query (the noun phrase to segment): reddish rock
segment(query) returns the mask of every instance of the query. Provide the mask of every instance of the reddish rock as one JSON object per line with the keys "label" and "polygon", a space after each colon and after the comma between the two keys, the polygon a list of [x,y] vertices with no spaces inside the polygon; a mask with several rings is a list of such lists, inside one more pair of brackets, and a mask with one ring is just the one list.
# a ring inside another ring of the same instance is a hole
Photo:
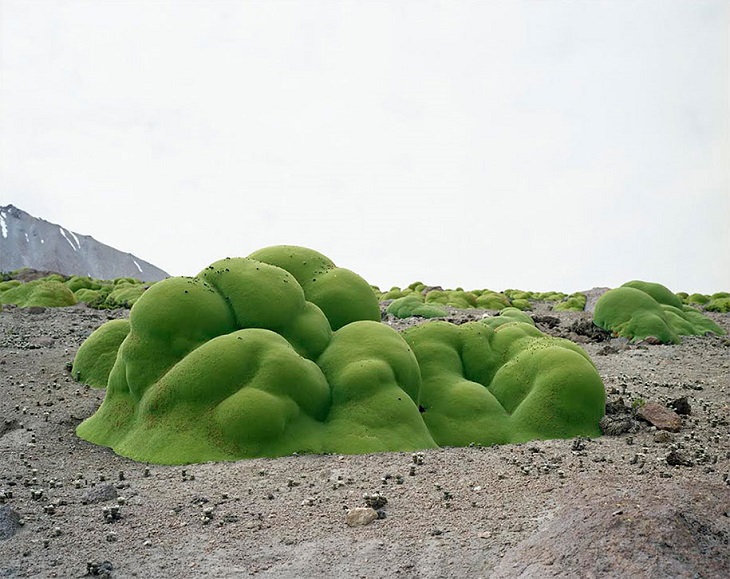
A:
{"label": "reddish rock", "polygon": [[676,412],[657,403],[653,402],[649,402],[640,407],[637,413],[639,417],[643,419],[661,430],[665,430],[673,432],[678,432],[682,425],[682,418]]}

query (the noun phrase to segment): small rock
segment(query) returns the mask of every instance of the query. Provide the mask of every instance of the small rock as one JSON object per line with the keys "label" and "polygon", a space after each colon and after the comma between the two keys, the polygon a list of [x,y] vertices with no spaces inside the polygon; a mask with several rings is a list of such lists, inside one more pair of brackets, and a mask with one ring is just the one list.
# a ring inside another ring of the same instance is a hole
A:
{"label": "small rock", "polygon": [[654,437],[654,442],[662,444],[663,443],[667,443],[672,441],[673,439],[671,434],[665,430],[661,430],[656,433]]}
{"label": "small rock", "polygon": [[366,493],[363,497],[365,502],[367,506],[372,508],[376,510],[381,509],[385,506],[388,502],[387,498],[378,492],[373,493]]}
{"label": "small rock", "polygon": [[116,505],[109,507],[103,507],[102,512],[103,517],[105,522],[110,523],[116,522],[121,519],[120,508],[118,505]]}
{"label": "small rock", "polygon": [[107,561],[101,562],[87,562],[87,576],[92,576],[108,578],[111,577],[113,566],[111,562]]}
{"label": "small rock", "polygon": [[606,414],[626,414],[629,410],[621,396],[615,400],[607,401],[605,406],[605,410]]}
{"label": "small rock", "polygon": [[17,420],[13,419],[7,420],[6,418],[0,426],[0,437],[11,431],[20,428],[20,425]]}
{"label": "small rock", "polygon": [[49,336],[38,336],[30,339],[28,343],[31,347],[36,349],[41,348],[50,348],[55,344],[55,340]]}
{"label": "small rock", "polygon": [[11,538],[17,531],[20,526],[21,526],[19,514],[10,507],[10,505],[0,506],[0,540],[5,540]]}
{"label": "small rock", "polygon": [[629,416],[624,414],[625,415],[605,415],[600,421],[599,426],[604,434],[610,436],[618,436],[625,433],[635,432],[638,430],[638,426],[635,420]]}
{"label": "small rock", "polygon": [[586,446],[586,442],[588,439],[579,436],[572,440],[571,446],[571,450],[575,452],[579,452],[585,450]]}
{"label": "small rock", "polygon": [[532,318],[535,323],[542,325],[550,329],[554,328],[560,325],[561,323],[560,319],[554,316],[544,315],[533,315]]}
{"label": "small rock", "polygon": [[639,408],[637,414],[639,417],[661,430],[666,430],[672,432],[678,432],[682,425],[682,418],[676,412],[657,403],[653,402],[648,402]]}
{"label": "small rock", "polygon": [[584,336],[593,342],[600,342],[608,340],[611,338],[611,333],[595,325],[592,319],[583,318],[572,323],[569,329],[579,336]]}
{"label": "small rock", "polygon": [[90,488],[83,493],[81,500],[83,504],[93,504],[118,499],[118,494],[117,490],[112,484],[106,484],[104,485],[100,485]]}
{"label": "small rock", "polygon": [[596,352],[596,355],[602,356],[613,355],[611,354],[616,354],[618,353],[618,349],[610,345],[606,345]]}
{"label": "small rock", "polygon": [[694,465],[693,461],[688,458],[685,454],[675,449],[668,454],[666,458],[666,462],[671,466],[685,466],[690,467]]}
{"label": "small rock", "polygon": [[672,401],[668,406],[674,410],[677,414],[682,415],[691,415],[691,405],[690,405],[687,397],[683,396]]}
{"label": "small rock", "polygon": [[370,507],[358,507],[348,510],[346,517],[346,522],[348,526],[352,527],[369,525],[373,521],[378,519],[378,514],[376,510]]}

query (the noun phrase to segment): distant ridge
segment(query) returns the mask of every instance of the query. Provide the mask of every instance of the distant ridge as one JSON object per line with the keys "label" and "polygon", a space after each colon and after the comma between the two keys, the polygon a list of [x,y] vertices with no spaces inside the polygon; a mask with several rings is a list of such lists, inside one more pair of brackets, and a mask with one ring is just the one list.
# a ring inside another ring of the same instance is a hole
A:
{"label": "distant ridge", "polygon": [[97,241],[93,237],[76,233],[63,227],[32,216],[12,205],[0,206],[0,271],[11,271],[25,267],[56,272],[66,275],[88,276],[99,279],[112,279],[122,277],[131,277],[147,282],[158,281],[170,276],[165,271],[129,253],[125,253]]}

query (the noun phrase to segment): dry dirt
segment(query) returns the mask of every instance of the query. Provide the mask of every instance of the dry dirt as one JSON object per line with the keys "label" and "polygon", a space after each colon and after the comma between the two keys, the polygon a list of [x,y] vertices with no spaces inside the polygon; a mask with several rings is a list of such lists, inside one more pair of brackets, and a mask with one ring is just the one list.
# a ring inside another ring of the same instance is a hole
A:
{"label": "dry dirt", "polygon": [[[730,568],[730,338],[713,336],[686,338],[681,345],[630,345],[621,340],[594,342],[569,330],[572,324],[590,314],[550,312],[544,303],[535,308],[542,330],[582,341],[605,382],[611,413],[623,434],[590,439],[538,441],[527,444],[353,456],[302,456],[180,466],[144,465],[76,438],[74,427],[98,408],[104,393],[74,382],[67,368],[81,342],[107,318],[126,316],[128,311],[100,312],[81,306],[37,311],[9,306],[0,314],[0,577],[367,577],[729,577]],[[650,401],[665,405],[682,398],[675,406],[684,413],[680,432],[661,431],[632,416],[632,408]],[[387,500],[378,519],[366,526],[348,527],[345,521],[347,509],[365,506],[364,495],[378,493]],[[730,331],[730,314],[710,314],[721,326]],[[481,316],[482,312],[453,312],[456,322]]]}

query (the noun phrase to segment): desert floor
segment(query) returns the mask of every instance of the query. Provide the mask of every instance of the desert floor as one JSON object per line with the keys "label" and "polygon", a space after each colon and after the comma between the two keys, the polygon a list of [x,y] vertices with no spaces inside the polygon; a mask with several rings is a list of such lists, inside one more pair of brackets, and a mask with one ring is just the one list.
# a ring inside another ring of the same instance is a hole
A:
{"label": "desert floor", "polygon": [[[542,330],[579,341],[595,362],[606,387],[610,411],[616,415],[622,434],[591,439],[552,440],[485,448],[476,447],[353,456],[300,456],[178,466],[142,465],[75,437],[74,428],[100,405],[104,392],[72,381],[68,366],[81,342],[106,319],[127,316],[127,311],[100,312],[82,306],[40,310],[7,307],[0,314],[0,577],[350,577],[730,577],[730,337],[686,337],[681,345],[629,344],[620,339],[597,342],[570,329],[576,321],[590,320],[590,313],[554,313],[543,302],[532,312]],[[631,407],[647,401],[666,405],[684,397],[675,406],[683,412],[680,432],[666,432],[632,417]],[[346,510],[365,505],[364,495],[378,493],[387,499],[380,518],[365,526],[347,526]],[[480,318],[484,311],[453,311],[453,321]],[[709,315],[730,332],[730,313]],[[396,326],[418,322],[386,320]]]}

